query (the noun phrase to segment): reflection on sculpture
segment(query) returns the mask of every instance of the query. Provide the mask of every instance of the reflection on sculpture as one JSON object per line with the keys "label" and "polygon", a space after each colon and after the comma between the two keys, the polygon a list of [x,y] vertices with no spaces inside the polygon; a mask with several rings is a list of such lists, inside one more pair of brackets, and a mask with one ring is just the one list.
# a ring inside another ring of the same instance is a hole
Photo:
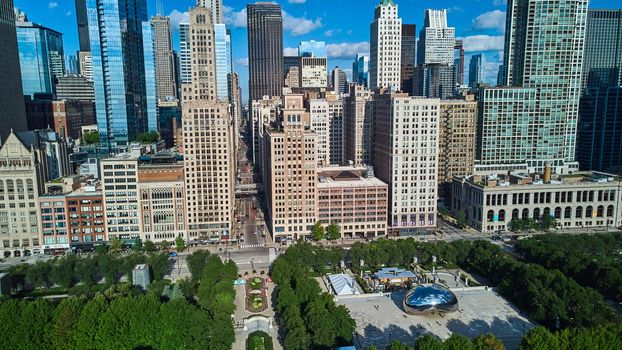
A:
{"label": "reflection on sculpture", "polygon": [[438,284],[432,284],[430,285],[418,285],[409,291],[404,298],[403,303],[404,310],[409,314],[423,314],[435,312],[452,312],[458,310],[458,301],[456,295],[446,287]]}

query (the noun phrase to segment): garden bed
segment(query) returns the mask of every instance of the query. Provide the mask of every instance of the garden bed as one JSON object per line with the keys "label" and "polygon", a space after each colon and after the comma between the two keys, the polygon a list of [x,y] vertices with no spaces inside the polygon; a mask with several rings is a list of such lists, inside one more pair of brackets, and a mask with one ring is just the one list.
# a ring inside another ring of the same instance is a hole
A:
{"label": "garden bed", "polygon": [[258,277],[248,278],[246,285],[246,309],[251,312],[255,313],[260,312],[267,310],[267,298],[265,286],[265,279]]}
{"label": "garden bed", "polygon": [[246,350],[273,350],[273,346],[272,339],[267,333],[261,331],[257,331],[250,334],[246,341]]}

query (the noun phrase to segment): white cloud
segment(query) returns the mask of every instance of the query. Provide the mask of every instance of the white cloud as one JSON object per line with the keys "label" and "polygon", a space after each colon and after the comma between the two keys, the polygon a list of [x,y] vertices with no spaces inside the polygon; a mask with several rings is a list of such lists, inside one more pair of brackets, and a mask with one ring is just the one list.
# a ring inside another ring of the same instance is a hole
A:
{"label": "white cloud", "polygon": [[57,3],[59,2],[53,1],[49,3],[48,6],[50,9],[54,9],[54,8],[58,7],[59,4]]}
{"label": "white cloud", "polygon": [[167,16],[169,17],[171,22],[171,26],[176,30],[178,30],[180,22],[181,23],[188,23],[189,19],[189,14],[186,10],[186,12],[181,12],[175,9]]}
{"label": "white cloud", "polygon": [[249,61],[248,57],[243,57],[245,58],[238,58],[235,60],[235,64],[238,65],[243,66],[247,66],[249,65]]}
{"label": "white cloud", "polygon": [[331,30],[327,30],[324,32],[325,36],[330,37],[331,37],[335,34],[341,33],[341,29],[329,29]]}
{"label": "white cloud", "polygon": [[283,29],[286,31],[290,31],[291,35],[296,36],[307,34],[316,29],[322,27],[321,18],[316,18],[315,20],[311,20],[304,17],[295,17],[289,14],[285,11],[282,11],[283,19]]}
{"label": "white cloud", "polygon": [[288,0],[288,3],[295,4],[302,4],[306,2],[306,0]]}
{"label": "white cloud", "polygon": [[461,38],[456,38],[463,41],[464,48],[465,52],[497,51],[503,50],[504,44],[504,35],[497,36],[483,35],[474,35]]}
{"label": "white cloud", "polygon": [[285,49],[284,47],[283,54],[285,56],[298,56],[298,48],[286,47]]}
{"label": "white cloud", "polygon": [[474,29],[495,29],[503,31],[505,24],[506,13],[502,11],[498,10],[495,10],[478,15],[473,21],[473,25]]}
{"label": "white cloud", "polygon": [[232,7],[228,6],[223,6],[223,14],[225,23],[231,26],[235,27],[242,28],[247,26],[247,10],[248,9],[244,8],[239,11],[235,11]]}
{"label": "white cloud", "polygon": [[507,0],[493,0],[493,5],[496,6],[500,6],[507,5]]}
{"label": "white cloud", "polygon": [[370,49],[369,42],[345,42],[347,43],[329,44],[327,46],[327,56],[330,58],[354,58],[357,53],[368,53]]}

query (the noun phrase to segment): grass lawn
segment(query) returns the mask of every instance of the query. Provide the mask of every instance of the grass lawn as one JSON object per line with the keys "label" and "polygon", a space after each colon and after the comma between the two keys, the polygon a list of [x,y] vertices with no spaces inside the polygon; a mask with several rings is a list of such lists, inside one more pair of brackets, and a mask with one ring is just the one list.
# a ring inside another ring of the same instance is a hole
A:
{"label": "grass lawn", "polygon": [[266,333],[261,331],[257,331],[250,334],[246,341],[246,350],[273,350],[272,338]]}

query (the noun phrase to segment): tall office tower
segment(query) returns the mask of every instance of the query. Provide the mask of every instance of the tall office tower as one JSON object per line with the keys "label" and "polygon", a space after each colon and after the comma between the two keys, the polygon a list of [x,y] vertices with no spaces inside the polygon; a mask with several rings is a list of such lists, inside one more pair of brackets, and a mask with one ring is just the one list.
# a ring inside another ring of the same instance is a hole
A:
{"label": "tall office tower", "polygon": [[622,34],[622,9],[611,10],[603,9],[589,9],[588,13],[585,37],[585,47],[583,69],[582,87],[597,87],[601,86],[605,87],[622,86]]}
{"label": "tall office tower", "polygon": [[300,56],[284,56],[283,60],[285,87],[296,88],[300,87]]}
{"label": "tall office tower", "polygon": [[66,67],[65,74],[78,74],[78,64],[77,57],[74,55],[70,55],[65,57],[66,61]]}
{"label": "tall office tower", "polygon": [[56,98],[59,100],[82,100],[95,102],[93,83],[89,81],[83,76],[72,74],[74,75],[66,75],[59,78],[56,87]]}
{"label": "tall office tower", "polygon": [[224,24],[223,13],[223,9],[222,0],[197,0],[196,2],[197,6],[201,6],[206,8],[210,10],[212,14],[212,22],[214,25],[219,24]]}
{"label": "tall office tower", "polygon": [[282,119],[274,128],[267,130],[264,144],[266,160],[265,165],[265,175],[266,193],[268,213],[267,221],[274,240],[278,241],[282,239],[296,239],[309,235],[312,227],[316,220],[316,203],[317,199],[316,190],[317,175],[316,144],[316,134],[309,130],[310,124],[310,116],[304,106],[303,95],[292,95],[284,95],[284,107],[282,111]]}
{"label": "tall office tower", "polygon": [[500,64],[498,68],[497,79],[496,84],[499,88],[500,87],[505,85],[504,80],[505,73],[505,69],[503,64]]}
{"label": "tall office tower", "polygon": [[268,128],[270,124],[276,121],[280,113],[281,99],[280,97],[274,97],[264,96],[264,98],[260,100],[255,100],[251,102],[250,120],[253,155],[252,163],[259,167],[259,173],[263,175],[263,163],[264,159],[262,146],[266,128]]}
{"label": "tall office tower", "polygon": [[[2,241],[3,257],[9,256],[20,257],[27,249],[32,254],[32,249],[40,246],[39,237],[38,196],[42,193],[43,181],[41,174],[43,173],[41,165],[30,143],[18,136],[9,129],[0,149],[0,188],[6,189],[6,195],[0,196],[0,234]],[[2,1],[1,11],[10,10],[11,16],[13,13],[12,5],[9,10],[3,6],[7,3]],[[5,25],[4,21],[0,21],[1,26]]]}
{"label": "tall office tower", "polygon": [[367,89],[365,85],[357,84],[349,84],[349,94],[344,97],[344,104],[343,108],[344,118],[344,161],[350,161],[357,165],[367,165],[371,164],[371,155],[373,135],[373,116],[370,104],[373,96],[371,92]]}
{"label": "tall office tower", "polygon": [[[587,0],[570,0],[566,1],[546,0],[509,0],[506,21],[504,61],[506,85],[538,90],[536,102],[539,114],[527,125],[529,137],[525,140],[530,150],[520,162],[526,162],[530,171],[543,171],[545,163],[550,162],[558,173],[578,168],[575,159],[576,136],[587,12]],[[509,158],[482,158],[480,164],[508,164]],[[523,133],[523,129],[515,128],[507,131],[509,137],[514,133]],[[515,125],[524,123],[525,119],[513,118]],[[482,154],[489,156],[495,154],[487,151]],[[488,148],[489,144],[483,144],[482,148]],[[506,101],[498,101],[505,106]],[[483,125],[491,125],[494,123],[483,123]],[[492,132],[485,129],[484,134]],[[499,114],[504,111],[499,107]]]}
{"label": "tall office tower", "polygon": [[375,8],[375,18],[371,25],[370,64],[369,62],[370,86],[372,89],[381,88],[387,88],[394,91],[399,89],[401,85],[400,75],[401,63],[401,51],[402,21],[398,14],[398,5],[392,0],[382,0]]}
{"label": "tall office tower", "polygon": [[230,96],[229,93],[230,88],[229,85],[230,74],[232,74],[230,43],[230,35],[227,30],[225,24],[215,24],[215,49],[216,71],[216,82],[217,86],[216,91],[218,99],[222,101],[229,101]]}
{"label": "tall office tower", "polygon": [[464,84],[464,46],[462,40],[456,40],[454,47],[454,54],[457,49],[458,53],[458,58],[454,58],[454,65],[456,69],[456,83],[460,85]]}
{"label": "tall office tower", "polygon": [[154,28],[150,22],[142,22],[142,29],[144,61],[144,72],[146,100],[147,129],[150,131],[158,131],[158,90],[157,81],[155,45]]}
{"label": "tall office tower", "polygon": [[418,44],[417,57],[417,64],[447,64],[452,65],[454,61],[454,48],[456,44],[454,27],[448,27],[446,10],[441,10],[427,9],[424,18],[424,26],[420,32],[420,36]]}
{"label": "tall office tower", "polygon": [[48,94],[54,94],[55,79],[64,75],[64,55],[62,38],[62,34],[56,31],[38,24],[30,22],[16,22],[17,37],[23,90],[23,94],[32,96],[37,93]]}
{"label": "tall office tower", "polygon": [[402,24],[401,49],[401,68],[400,72],[401,80],[401,86],[400,90],[411,95],[413,94],[413,78],[416,56],[416,24]]}
{"label": "tall office tower", "polygon": [[26,130],[26,118],[22,86],[22,80],[20,74],[20,60],[16,36],[15,20],[14,9],[12,0],[0,1],[0,46],[2,50],[0,57],[0,143],[4,142],[12,128],[15,132]]}
{"label": "tall office tower", "polygon": [[389,185],[389,226],[394,234],[411,235],[436,227],[437,201],[437,179],[439,140],[440,100],[420,97],[408,97],[405,93],[376,95],[374,99],[373,106],[374,113],[373,164],[376,177]]}
{"label": "tall office tower", "polygon": [[620,171],[622,167],[622,37],[622,10],[590,9],[588,13],[583,68],[583,90],[580,100],[576,156],[581,168],[587,170],[610,171]]}
{"label": "tall office tower", "polygon": [[180,45],[179,61],[180,71],[180,80],[181,84],[190,84],[192,80],[191,67],[190,39],[189,23],[180,23],[179,27]]}
{"label": "tall office tower", "polygon": [[455,70],[453,66],[454,62],[454,48],[456,47],[455,32],[455,27],[448,27],[447,21],[446,10],[437,10],[429,9],[425,11],[424,22],[424,26],[420,32],[417,53],[417,66],[415,70],[413,87],[414,95],[440,98],[444,99],[454,95],[456,80]]}
{"label": "tall office tower", "polygon": [[485,58],[483,54],[478,54],[471,56],[469,67],[469,87],[473,88],[477,88],[480,83],[483,83],[484,66],[485,62]]}
{"label": "tall office tower", "polygon": [[184,170],[187,201],[187,227],[190,239],[217,239],[228,238],[233,233],[232,228],[234,206],[235,164],[233,140],[235,134],[228,110],[228,102],[217,101],[214,27],[209,10],[203,7],[197,7],[189,11],[189,46],[191,53],[191,71],[198,73],[193,75],[182,101],[183,144],[185,152]]}
{"label": "tall office tower", "polygon": [[303,41],[299,43],[298,52],[298,57],[322,57],[326,58],[327,54],[326,43],[323,41],[318,41],[312,40],[310,41]]}
{"label": "tall office tower", "polygon": [[477,102],[474,100],[473,95],[469,95],[470,100],[442,100],[440,104],[440,125],[438,169],[439,192],[439,196],[444,199],[447,206],[449,206],[451,181],[454,176],[463,176],[472,175],[474,171],[475,156],[477,109]]}
{"label": "tall office tower", "polygon": [[262,99],[265,96],[281,96],[283,83],[283,23],[281,9],[278,4],[261,2],[254,4],[248,4],[247,9],[248,36],[249,70],[249,101]]}
{"label": "tall office tower", "polygon": [[165,16],[155,16],[150,18],[154,33],[155,56],[157,93],[157,99],[160,101],[168,101],[177,99],[177,85],[175,77],[175,73],[176,65],[174,60],[172,42],[172,31],[169,17]]}
{"label": "tall office tower", "polygon": [[318,166],[337,165],[343,163],[343,105],[342,100],[338,99],[329,100],[325,99],[313,99],[309,101],[310,125],[310,129],[316,133],[316,155]]}
{"label": "tall office tower", "polygon": [[[104,189],[104,211],[106,222],[106,230],[108,239],[139,239],[141,230],[140,225],[140,216],[141,212],[139,198],[137,189],[138,179],[138,156],[130,153],[120,153],[112,157],[101,159],[100,164],[100,174]],[[95,46],[93,48],[95,52]]]}
{"label": "tall office tower", "polygon": [[[87,8],[93,68],[93,74],[100,143],[111,152],[128,145],[138,133],[148,131],[147,101],[146,96],[142,22],[148,21],[147,15],[146,0],[88,0]],[[120,27],[120,22],[125,24]]]}
{"label": "tall office tower", "polygon": [[75,12],[77,20],[78,35],[79,43],[79,51],[85,52],[89,52],[91,50],[90,45],[90,38],[88,18],[86,0],[75,0]]}
{"label": "tall office tower", "polygon": [[354,83],[362,85],[369,88],[369,56],[358,53],[360,54],[357,54],[354,63],[353,61],[352,75],[352,79]]}
{"label": "tall office tower", "polygon": [[339,68],[339,66],[336,66],[331,73],[331,84],[333,88],[333,91],[339,94],[342,94],[346,92],[348,84],[347,75],[344,71]]}
{"label": "tall office tower", "polygon": [[91,52],[79,51],[78,56],[79,74],[83,76],[92,83],[93,81],[93,62]]}
{"label": "tall office tower", "polygon": [[300,86],[303,88],[326,88],[328,85],[327,58],[325,57],[300,57]]}

